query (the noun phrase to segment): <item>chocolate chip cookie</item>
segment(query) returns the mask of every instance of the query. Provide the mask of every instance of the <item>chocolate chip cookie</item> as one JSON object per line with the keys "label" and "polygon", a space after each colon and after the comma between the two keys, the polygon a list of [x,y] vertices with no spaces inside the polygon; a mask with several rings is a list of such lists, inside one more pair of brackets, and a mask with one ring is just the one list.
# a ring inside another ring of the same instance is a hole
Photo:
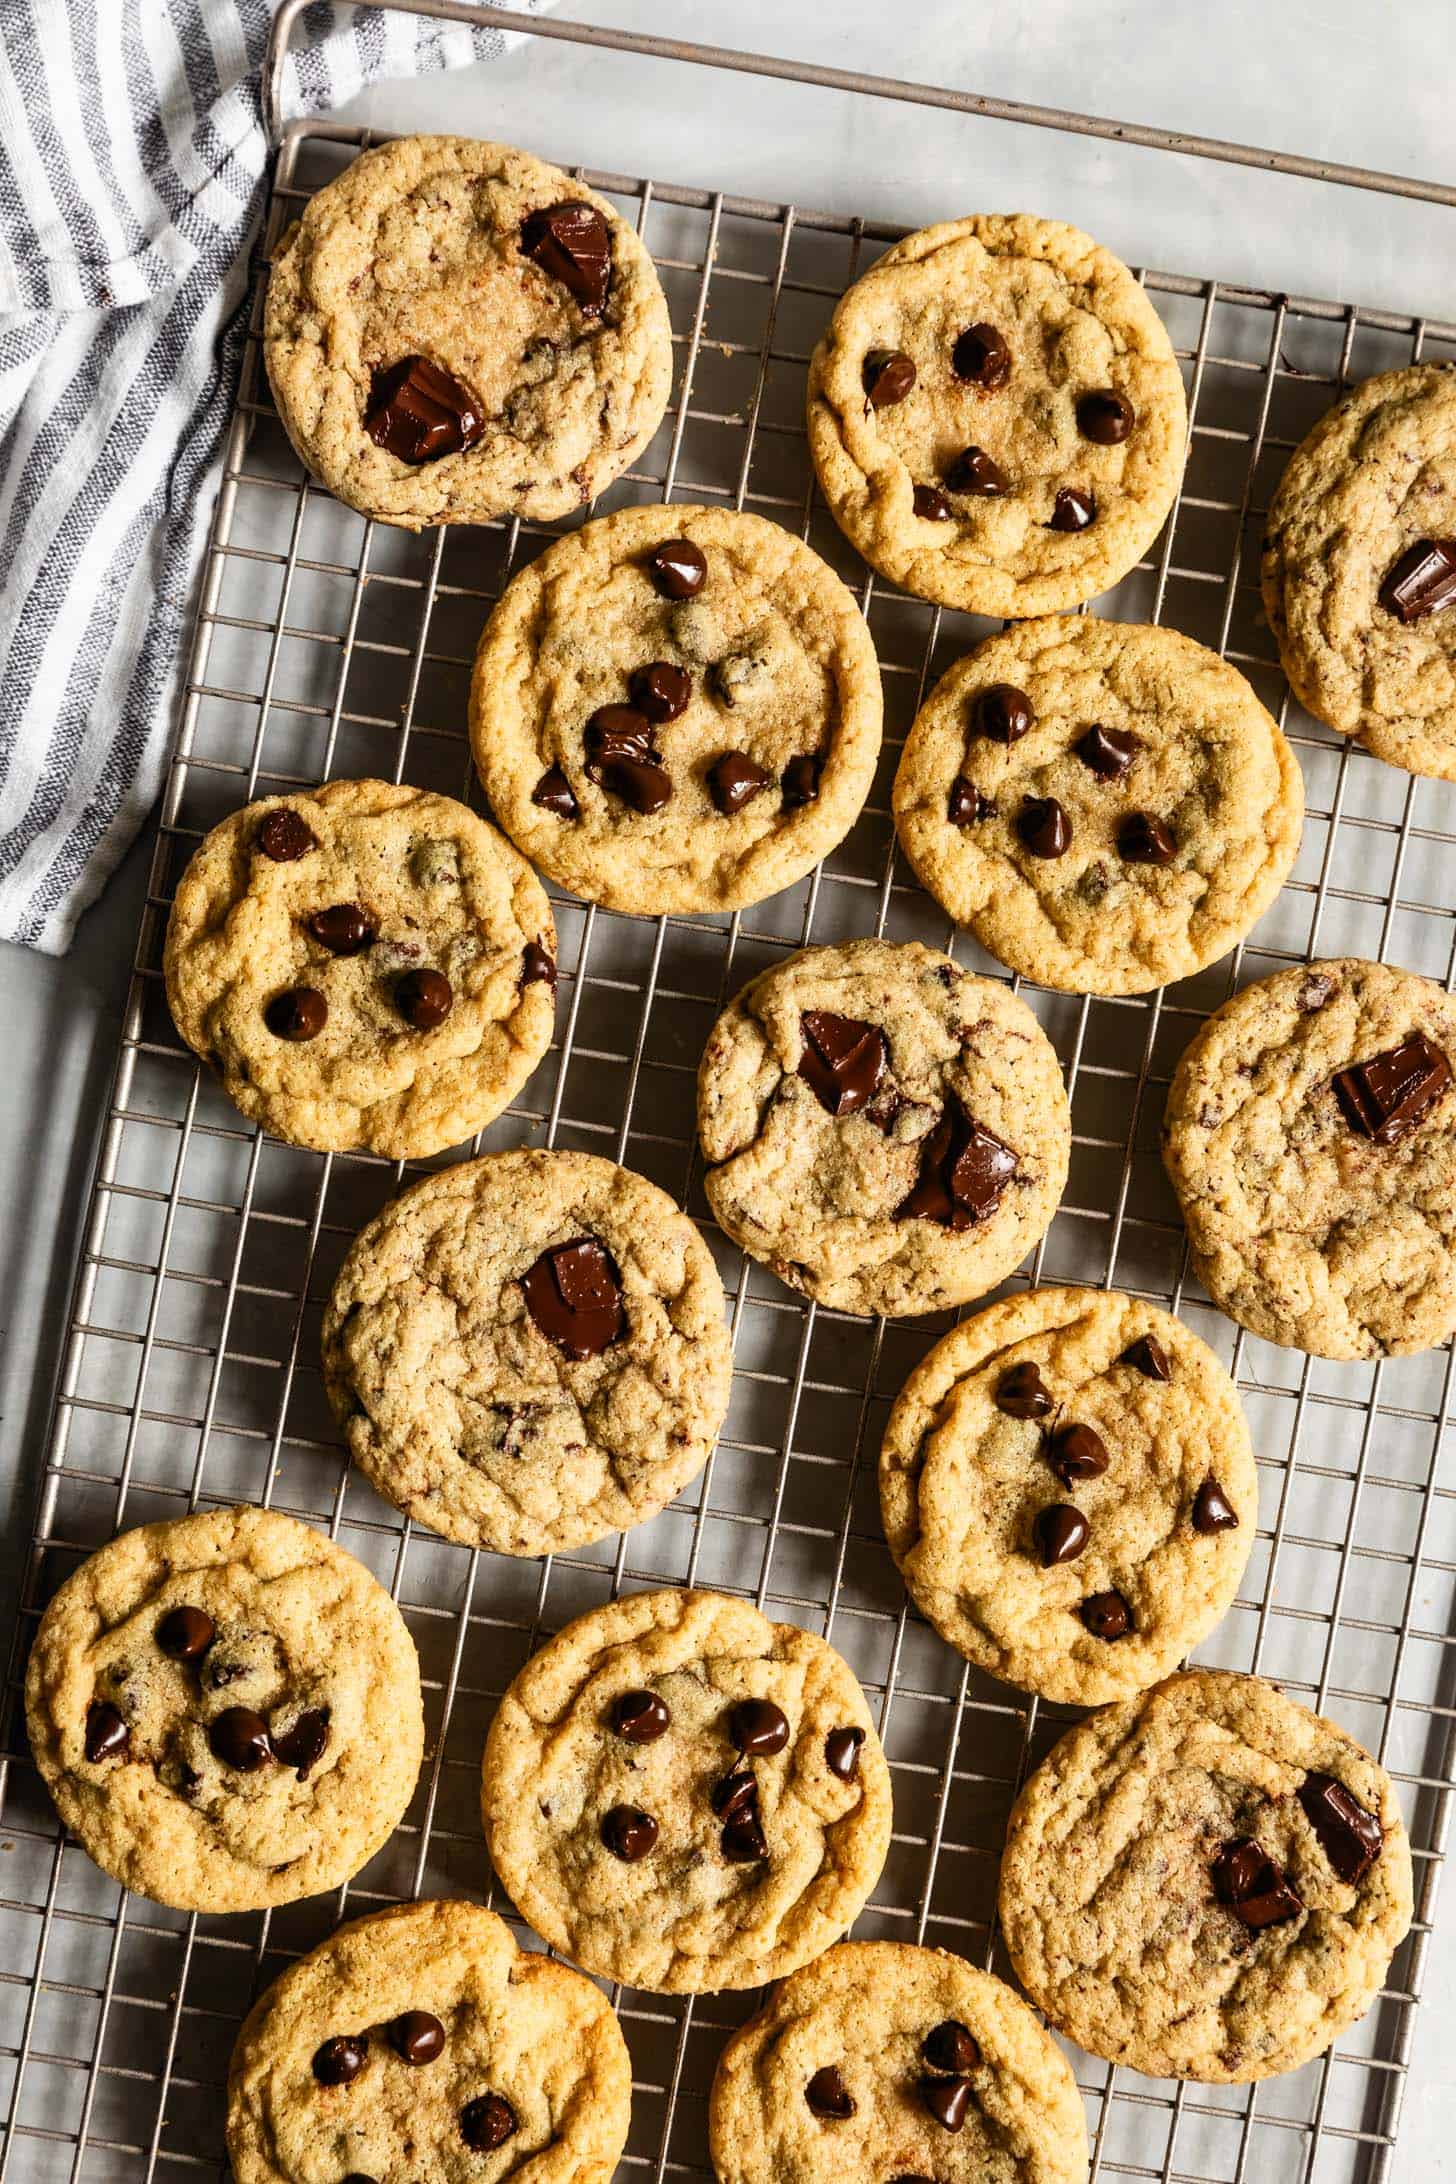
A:
{"label": "chocolate chip cookie", "polygon": [[1181,1058],[1168,1096],[1162,1154],[1186,1221],[1194,1268],[1214,1302],[1258,1336],[1324,1357],[1346,1359],[1419,1351],[1444,1342],[1456,1325],[1456,998],[1414,973],[1352,957],[1287,970],[1238,992],[1202,1028]]}
{"label": "chocolate chip cookie", "polygon": [[324,1151],[362,1149],[396,1159],[426,1156],[472,1136],[502,1113],[550,1045],[555,1013],[555,933],[547,897],[523,859],[491,826],[453,798],[383,782],[340,780],[311,791],[260,800],[224,820],[205,838],[181,878],[166,932],[165,971],[168,1002],[181,1037],[216,1071],[241,1113],[290,1143]]}
{"label": "chocolate chip cookie", "polygon": [[581,1617],[552,1639],[517,1676],[498,1708],[484,1751],[481,1809],[494,1868],[519,1910],[548,1943],[596,1974],[659,1993],[756,1987],[797,1968],[842,1934],[863,1907],[885,1861],[892,1823],[889,1773],[863,1694],[847,1663],[823,1640],[796,1626],[772,1623],[746,1602],[706,1592],[663,1591],[623,1598]]}
{"label": "chocolate chip cookie", "polygon": [[1263,597],[1286,675],[1302,704],[1329,727],[1359,740],[1378,757],[1416,773],[1456,780],[1456,382],[1456,369],[1444,362],[1378,374],[1355,387],[1317,424],[1293,455],[1269,510],[1262,564]]}
{"label": "chocolate chip cookie", "polygon": [[352,1457],[383,1495],[417,1521],[452,1539],[518,1556],[548,1553],[598,1540],[654,1515],[703,1467],[727,1407],[732,1362],[721,1283],[697,1228],[657,1186],[603,1158],[567,1151],[521,1150],[446,1168],[387,1205],[354,1242],[338,1275],[323,1319],[324,1382]]}
{"label": "chocolate chip cookie", "polygon": [[881,1510],[889,1547],[920,1612],[976,1667],[1051,1700],[1087,1706],[1135,1693],[1169,1672],[1229,1608],[1248,1558],[1257,1526],[1258,1482],[1249,1434],[1232,1382],[1211,1350],[1170,1314],[1119,1292],[1047,1287],[1004,1299],[953,1329],[910,1376],[891,1413],[880,1457]]}
{"label": "chocolate chip cookie", "polygon": [[979,2184],[994,2178],[1017,2184],[1085,2184],[1089,2157],[1083,2108],[1071,2068],[1030,2010],[1008,1986],[948,1952],[889,1942],[839,1945],[777,1986],[763,2009],[728,2042],[717,2068],[709,2108],[710,2151],[720,2184],[929,2184]]}
{"label": "chocolate chip cookie", "polygon": [[1105,1708],[1065,1735],[1027,1783],[1013,1809],[1001,1871],[1000,1916],[1015,1971],[1031,1998],[1057,2028],[1095,2055],[1158,2076],[1241,2083],[1293,2069],[1322,2052],[1373,2003],[1412,1917],[1411,1852],[1395,1793],[1385,1771],[1348,1735],[1258,1678],[1195,1670],[1169,1679],[1138,1700]]}
{"label": "chocolate chip cookie", "polygon": [[1029,1008],[1004,986],[962,971],[949,957],[917,944],[863,940],[800,952],[751,981],[716,1022],[698,1070],[698,1117],[708,1201],[725,1232],[787,1283],[835,1310],[906,1316],[981,1296],[1015,1268],[1048,1228],[1065,1183],[1070,1149],[1069,1112],[1057,1056]]}
{"label": "chocolate chip cookie", "polygon": [[660,284],[647,250],[607,200],[526,152],[462,137],[418,135],[367,150],[312,199],[274,254],[267,294],[264,355],[280,417],[304,465],[340,499],[370,516],[410,529],[510,515],[546,522],[579,508],[630,467],[663,418],[672,376],[671,329]]}
{"label": "chocolate chip cookie", "polygon": [[849,591],[809,548],[777,525],[735,510],[679,506],[625,508],[557,541],[513,580],[489,620],[476,657],[470,723],[477,766],[494,814],[520,849],[565,888],[617,911],[652,913],[727,910],[756,902],[796,882],[841,841],[858,815],[873,779],[881,732],[880,674],[871,637]]}
{"label": "chocolate chip cookie", "polygon": [[363,1565],[312,1527],[268,1510],[237,1508],[134,1528],[98,1550],[59,1588],[42,1618],[28,1662],[25,1708],[32,1754],[63,1820],[97,1864],[130,1890],[179,1909],[225,1914],[289,1903],[342,1885],[366,1864],[397,1826],[414,1788],[424,1744],[419,1668],[399,1609]]}
{"label": "chocolate chip cookie", "polygon": [[990,616],[1022,618],[1077,606],[1118,582],[1150,547],[1174,500],[1183,463],[1187,405],[1168,333],[1140,285],[1118,259],[1073,227],[1024,215],[979,215],[926,228],[895,245],[843,296],[810,363],[808,392],[809,439],[819,483],[832,513],[855,547],[888,579],[923,598]]}
{"label": "chocolate chip cookie", "polygon": [[297,2184],[304,2178],[351,2184],[396,2178],[531,2177],[562,2184],[608,2184],[628,2136],[632,2073],[626,2043],[606,1998],[577,1971],[518,1947],[503,1920],[465,1901],[429,1901],[385,1910],[346,1924],[281,1976],[254,2006],[236,2042],[229,2074],[227,2140],[235,2184]]}
{"label": "chocolate chip cookie", "polygon": [[1176,631],[1082,616],[1025,622],[987,640],[945,674],[915,717],[893,788],[895,821],[904,852],[928,891],[995,956],[1022,975],[1058,990],[1104,994],[1141,993],[1192,975],[1224,954],[1246,935],[1282,887],[1298,852],[1304,809],[1302,776],[1290,745],[1243,677],[1219,657]]}

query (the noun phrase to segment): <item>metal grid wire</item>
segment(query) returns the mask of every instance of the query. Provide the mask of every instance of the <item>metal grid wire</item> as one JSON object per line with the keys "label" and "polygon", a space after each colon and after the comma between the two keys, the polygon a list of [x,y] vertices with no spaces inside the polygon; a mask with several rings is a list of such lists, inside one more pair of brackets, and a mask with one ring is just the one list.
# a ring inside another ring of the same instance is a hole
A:
{"label": "metal grid wire", "polygon": [[[1069,1717],[975,1674],[909,1611],[879,1530],[873,1463],[890,1400],[948,1319],[872,1325],[804,1304],[731,1249],[706,1218],[692,1144],[692,1070],[715,1013],[738,984],[791,947],[871,932],[949,945],[970,968],[1006,975],[943,919],[894,857],[887,790],[905,730],[929,681],[986,626],[899,596],[866,575],[815,500],[802,428],[803,368],[833,301],[895,230],[598,173],[659,262],[675,325],[675,392],[658,439],[605,505],[679,497],[753,509],[802,533],[857,588],[884,667],[888,734],[880,779],[848,843],[802,884],[737,916],[630,920],[561,897],[558,1039],[516,1106],[471,1149],[526,1142],[605,1152],[655,1178],[703,1221],[729,1294],[737,1371],[726,1431],[704,1474],[658,1519],[594,1550],[521,1563],[455,1547],[401,1520],[340,1459],[316,1369],[320,1307],[351,1235],[401,1184],[400,1165],[295,1151],[246,1127],[175,1037],[162,997],[159,955],[171,885],[205,829],[249,797],[368,772],[470,795],[464,700],[473,645],[492,599],[548,534],[524,525],[408,536],[351,515],[303,477],[270,407],[253,327],[85,1242],[10,1684],[54,1584],[118,1527],[242,1498],[325,1525],[389,1586],[421,1651],[430,1753],[405,1824],[368,1868],[333,1896],[253,1918],[188,1917],[124,1895],[60,1836],[14,1723],[5,1764],[0,1902],[0,2054],[8,2122],[0,2179],[145,2180],[221,2169],[225,2061],[250,1998],[341,1918],[421,1893],[492,1894],[475,1801],[480,1744],[497,1696],[543,1634],[625,1586],[710,1583],[828,1634],[855,1666],[877,1712],[895,1780],[895,1843],[860,1934],[926,1941],[998,1964],[993,1901],[1005,1816],[1017,1785]],[[1074,1154],[1065,1205],[1021,1280],[1109,1281],[1182,1311],[1236,1372],[1261,1458],[1262,1518],[1243,1596],[1199,1657],[1263,1673],[1340,1719],[1398,1780],[1416,1851],[1418,1922],[1373,2013],[1320,2062],[1256,2089],[1163,2085],[1076,2054],[1099,2176],[1274,2183],[1382,2177],[1393,2141],[1452,1782],[1456,1497],[1436,1481],[1452,1401],[1453,1353],[1335,1367],[1244,1337],[1188,1279],[1183,1236],[1156,1154],[1170,1067],[1202,1018],[1240,982],[1316,954],[1367,953],[1456,982],[1456,790],[1383,767],[1290,708],[1256,604],[1258,521],[1288,451],[1348,379],[1414,358],[1456,354],[1456,328],[1161,274],[1144,275],[1183,360],[1193,424],[1184,491],[1156,549],[1098,611],[1170,622],[1227,653],[1288,723],[1307,777],[1309,822],[1292,882],[1242,950],[1194,981],[1147,998],[1096,1001],[1020,988],[1059,1047],[1073,1104]],[[752,2000],[616,1994],[634,2059],[634,2122],[622,2178],[706,2178],[705,2098],[718,2048]],[[270,235],[368,138],[318,123],[284,141]]]}

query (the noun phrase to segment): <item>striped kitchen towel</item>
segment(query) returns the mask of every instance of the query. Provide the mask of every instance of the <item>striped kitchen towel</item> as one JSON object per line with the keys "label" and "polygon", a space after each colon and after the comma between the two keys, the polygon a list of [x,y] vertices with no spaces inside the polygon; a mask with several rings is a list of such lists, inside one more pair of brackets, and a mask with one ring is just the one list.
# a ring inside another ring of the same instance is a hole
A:
{"label": "striped kitchen towel", "polygon": [[[250,257],[259,237],[266,155],[258,83],[274,0],[4,0],[0,12],[0,936],[59,954],[141,824],[161,785],[192,593],[215,497],[221,448],[239,365]],[[504,48],[498,31],[321,4],[304,12],[287,70],[290,113],[331,109],[369,80],[465,63]]]}

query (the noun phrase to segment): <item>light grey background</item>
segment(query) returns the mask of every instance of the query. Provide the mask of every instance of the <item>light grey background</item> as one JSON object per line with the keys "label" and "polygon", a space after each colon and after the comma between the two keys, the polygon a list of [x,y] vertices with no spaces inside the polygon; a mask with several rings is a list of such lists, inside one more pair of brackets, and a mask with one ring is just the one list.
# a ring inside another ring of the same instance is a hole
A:
{"label": "light grey background", "polygon": [[[950,115],[529,41],[504,63],[422,83],[377,87],[345,112],[355,121],[506,137],[561,160],[915,224],[971,209],[1030,210],[1079,222],[1135,263],[1456,318],[1456,213]],[[660,0],[568,0],[562,12],[622,27],[709,40],[1449,180],[1456,176],[1450,94],[1456,26],[1451,0],[1041,0],[752,0],[668,7]],[[18,1566],[83,1203],[145,883],[146,845],[131,854],[62,962],[0,946],[0,1028],[6,1049],[0,1160],[0,1506],[5,1518],[1,1580]],[[1448,2033],[1456,2003],[1456,1892],[1448,1886],[1426,1984],[1396,2174],[1413,2180],[1456,2175],[1456,2083]]]}

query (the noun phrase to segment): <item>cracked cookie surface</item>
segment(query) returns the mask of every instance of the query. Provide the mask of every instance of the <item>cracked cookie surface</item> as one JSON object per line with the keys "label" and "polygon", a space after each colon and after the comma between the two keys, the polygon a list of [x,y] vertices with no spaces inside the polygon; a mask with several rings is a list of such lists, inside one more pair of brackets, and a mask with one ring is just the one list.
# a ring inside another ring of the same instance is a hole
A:
{"label": "cracked cookie surface", "polygon": [[215,1069],[240,1112],[288,1142],[323,1151],[363,1149],[392,1158],[423,1157],[472,1136],[502,1113],[549,1046],[555,1017],[555,932],[547,896],[523,859],[490,825],[453,798],[384,782],[338,780],[310,792],[260,800],[231,815],[207,835],[180,880],[168,924],[165,954],[166,993],[179,1033]]}
{"label": "cracked cookie surface", "polygon": [[1163,1129],[1163,1157],[1185,1220],[1197,1276],[1220,1307],[1258,1336],[1327,1358],[1361,1358],[1423,1350],[1445,1341],[1456,1324],[1456,1000],[1432,982],[1398,968],[1348,957],[1290,969],[1241,990],[1207,1022],[1181,1057],[1170,1089]]}
{"label": "cracked cookie surface", "polygon": [[219,1913],[260,1909],[321,1893],[350,1879],[388,1839],[412,1795],[422,1755],[423,1724],[417,1656],[399,1610],[364,1565],[310,1526],[269,1510],[238,1508],[139,1527],[100,1548],[59,1589],[43,1616],[27,1666],[26,1709],[32,1753],[62,1818],[97,1864],[131,1890],[177,1908]]}
{"label": "cracked cookie surface", "polygon": [[872,782],[882,732],[880,674],[872,640],[850,592],[812,551],[780,526],[734,510],[675,505],[623,509],[555,542],[511,582],[482,634],[471,691],[471,730],[476,764],[495,816],[520,849],[562,886],[611,909],[648,914],[739,908],[790,886],[839,843],[857,818]]}
{"label": "cracked cookie surface", "polygon": [[1172,1678],[1137,1700],[1103,1709],[1063,1737],[1030,1779],[1013,1808],[1001,1873],[1000,1914],[1016,1976],[1054,2025],[1094,2055],[1158,2076],[1241,2083],[1295,2068],[1320,2053],[1372,2004],[1413,1915],[1410,1848],[1392,1783],[1354,1739],[1259,1678],[1194,1670]]}
{"label": "cracked cookie surface", "polygon": [[1077,606],[1118,582],[1149,548],[1172,504],[1183,462],[1187,411],[1179,369],[1163,322],[1130,272],[1116,257],[1075,228],[1025,215],[979,215],[927,228],[895,244],[841,299],[809,365],[808,424],[815,469],[830,510],[855,547],[884,575],[920,597],[989,616],[1021,618]]}
{"label": "cracked cookie surface", "polygon": [[1359,384],[1320,420],[1292,456],[1268,512],[1262,564],[1263,599],[1287,677],[1304,707],[1335,730],[1356,737],[1376,756],[1413,772],[1456,781],[1456,404],[1456,374],[1449,365],[1423,364],[1377,375]]}
{"label": "cracked cookie surface", "polygon": [[709,2105],[710,2152],[719,2184],[882,2184],[934,2177],[944,2184],[1083,2184],[1089,2166],[1083,2104],[1069,2064],[1020,1998],[1007,1985],[948,1952],[887,1941],[838,1945],[778,1985],[762,2010],[727,2043],[717,2067]]}
{"label": "cracked cookie surface", "polygon": [[[630,466],[661,421],[672,382],[671,328],[661,287],[646,248],[608,201],[547,163],[508,146],[452,136],[415,136],[368,150],[314,197],[275,251],[267,288],[264,354],[279,414],[302,461],[337,497],[366,514],[410,529],[512,515],[547,522],[578,509]],[[371,433],[388,402],[383,376],[412,357],[444,377],[404,392],[409,414]],[[562,243],[538,233],[543,215],[558,207],[575,207],[588,233]],[[410,438],[409,425],[423,417],[434,430],[427,452]]]}
{"label": "cracked cookie surface", "polygon": [[951,916],[1012,970],[1059,991],[1138,994],[1190,976],[1224,954],[1246,935],[1280,890],[1298,851],[1304,812],[1303,779],[1291,747],[1244,678],[1215,654],[1171,629],[1098,620],[1090,616],[1025,622],[987,640],[947,671],[917,714],[902,755],[892,798],[899,841],[922,883]]}
{"label": "cracked cookie surface", "polygon": [[[949,957],[918,944],[864,940],[798,952],[745,987],[715,1024],[698,1070],[698,1118],[708,1200],[723,1230],[781,1279],[833,1309],[901,1316],[934,1310],[983,1294],[1013,1270],[1047,1230],[1065,1183],[1070,1149],[1069,1112],[1056,1053],[1029,1008],[1004,986],[963,971]],[[816,1043],[841,1055],[838,1076]]]}
{"label": "cracked cookie surface", "polygon": [[1089,1706],[1126,1696],[1165,1676],[1220,1618],[1236,1593],[1258,1525],[1258,1483],[1250,1438],[1232,1381],[1210,1349],[1171,1314],[1119,1292],[1052,1287],[1004,1299],[954,1328],[905,1383],[890,1417],[880,1455],[881,1512],[888,1544],[916,1605],[946,1640],[978,1668],[1055,1701]]}
{"label": "cracked cookie surface", "polygon": [[499,1552],[534,1556],[592,1542],[653,1516],[703,1468],[727,1407],[732,1360],[722,1289],[709,1252],[694,1225],[656,1185],[602,1158],[566,1151],[524,1150],[491,1155],[432,1175],[386,1206],[355,1240],[336,1279],[324,1317],[322,1347],[326,1389],[353,1459],[385,1498],[436,1533]]}
{"label": "cracked cookie surface", "polygon": [[294,2184],[408,2176],[413,2184],[491,2184],[508,2177],[522,2184],[608,2184],[629,2133],[632,2070],[626,2044],[607,1999],[582,1974],[519,1946],[502,1920],[474,1903],[434,1899],[352,1920],[283,1974],[255,2004],[235,2044],[229,2075],[227,2137],[235,2184]]}
{"label": "cracked cookie surface", "polygon": [[492,1722],[483,1760],[482,1812],[494,1869],[520,1912],[547,1941],[590,1971],[654,1992],[704,1992],[757,1986],[795,1969],[843,1933],[868,1899],[888,1851],[891,1821],[890,1776],[863,1693],[846,1662],[825,1641],[796,1626],[772,1623],[748,1603],[707,1592],[666,1591],[628,1597],[582,1616],[545,1645],[513,1681]]}

